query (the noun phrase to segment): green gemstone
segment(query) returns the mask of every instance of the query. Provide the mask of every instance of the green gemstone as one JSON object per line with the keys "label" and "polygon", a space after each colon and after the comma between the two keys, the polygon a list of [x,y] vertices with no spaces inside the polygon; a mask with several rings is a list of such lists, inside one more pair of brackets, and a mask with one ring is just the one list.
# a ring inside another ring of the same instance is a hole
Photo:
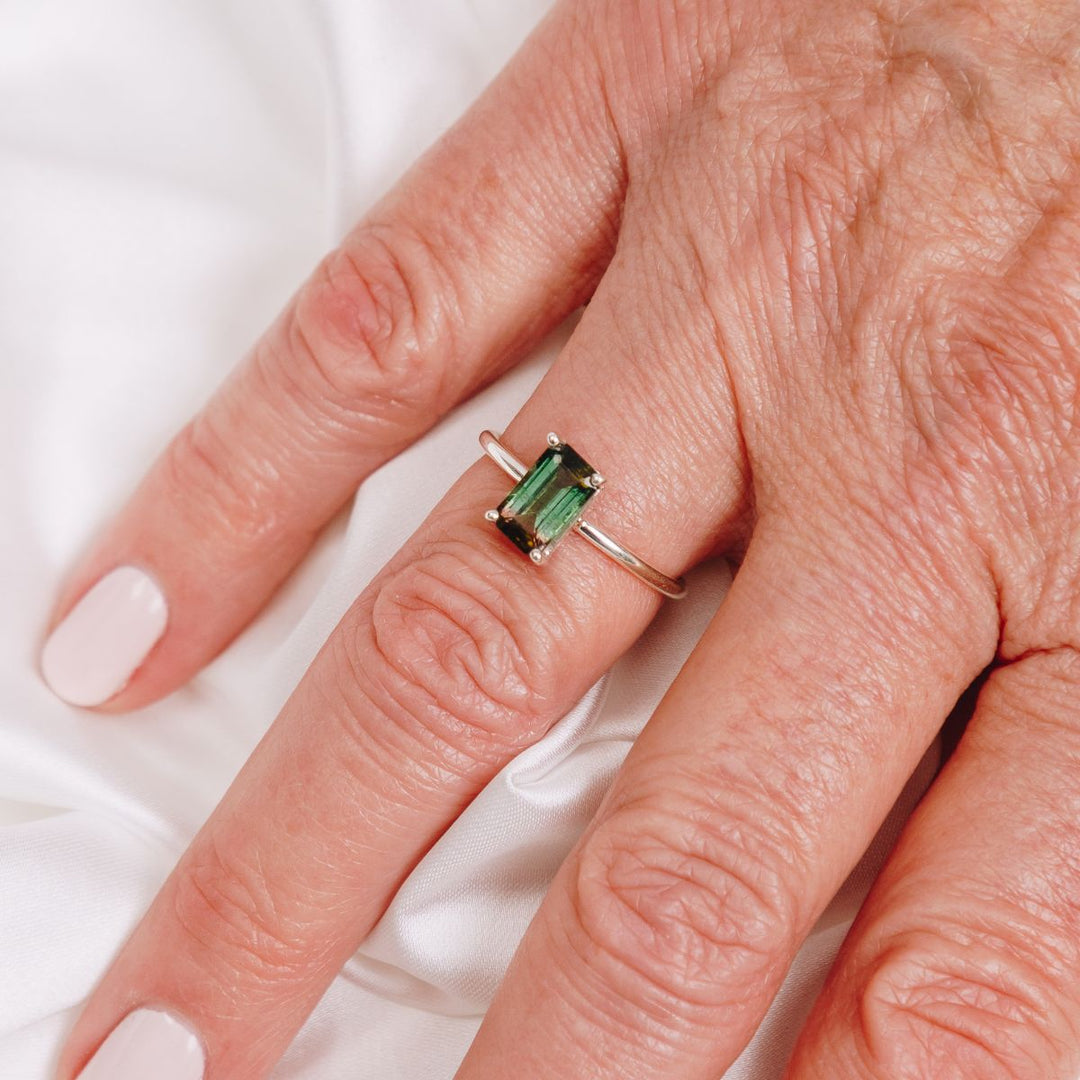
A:
{"label": "green gemstone", "polygon": [[518,547],[525,553],[553,544],[570,529],[580,516],[586,502],[597,491],[588,483],[595,470],[568,445],[562,443],[545,450],[498,507],[497,527]]}

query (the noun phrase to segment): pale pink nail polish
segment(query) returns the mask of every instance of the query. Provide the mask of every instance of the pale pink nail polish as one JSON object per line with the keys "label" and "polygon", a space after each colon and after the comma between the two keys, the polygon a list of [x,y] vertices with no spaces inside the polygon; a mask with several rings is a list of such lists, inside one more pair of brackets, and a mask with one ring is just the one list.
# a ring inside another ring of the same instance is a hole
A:
{"label": "pale pink nail polish", "polygon": [[165,631],[168,615],[167,600],[156,582],[142,570],[132,566],[122,566],[108,573],[87,592],[47,639],[41,655],[41,671],[46,682],[57,696],[73,705],[90,706],[102,704],[123,688]]}
{"label": "pale pink nail polish", "polygon": [[144,1007],[127,1015],[109,1035],[76,1080],[195,1080],[202,1080],[205,1067],[205,1055],[199,1039],[191,1029],[167,1012]]}

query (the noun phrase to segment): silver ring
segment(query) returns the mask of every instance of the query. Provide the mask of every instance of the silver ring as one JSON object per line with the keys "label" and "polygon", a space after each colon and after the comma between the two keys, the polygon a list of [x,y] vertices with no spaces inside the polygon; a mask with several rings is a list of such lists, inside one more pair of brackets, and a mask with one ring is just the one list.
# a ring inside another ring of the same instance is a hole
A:
{"label": "silver ring", "polygon": [[658,592],[675,599],[685,597],[687,589],[684,580],[667,576],[624,547],[607,534],[581,517],[584,505],[606,482],[575,450],[553,433],[547,435],[548,446],[530,469],[505,448],[491,431],[483,430],[478,438],[482,448],[516,483],[498,508],[486,511],[485,516],[537,565],[545,562],[557,542],[571,530],[575,530],[595,547]]}

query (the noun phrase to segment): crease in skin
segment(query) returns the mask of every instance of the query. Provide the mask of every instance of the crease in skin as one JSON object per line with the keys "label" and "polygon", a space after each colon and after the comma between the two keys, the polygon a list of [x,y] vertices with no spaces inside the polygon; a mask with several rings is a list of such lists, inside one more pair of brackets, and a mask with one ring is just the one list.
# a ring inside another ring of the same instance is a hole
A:
{"label": "crease in skin", "polygon": [[[644,531],[650,479],[668,500],[693,502],[702,481],[720,492],[751,483],[758,529],[750,546],[785,556],[767,564],[763,585],[737,581],[733,593],[746,620],[693,674],[715,716],[697,715],[691,763],[701,762],[713,737],[715,805],[693,807],[697,847],[629,828],[622,838],[625,881],[600,880],[599,908],[636,918],[658,955],[665,946],[694,961],[712,945],[719,952],[717,1002],[737,1011],[735,1036],[730,1010],[726,1054],[765,1007],[798,940],[996,635],[997,607],[965,607],[963,595],[985,586],[959,494],[1038,503],[1046,489],[1023,448],[1039,437],[1039,400],[1071,395],[1073,383],[1027,376],[1000,355],[1005,335],[988,336],[987,312],[1002,307],[1003,266],[1041,242],[1053,190],[1077,141],[1064,123],[1059,139],[1046,138],[1056,115],[1038,113],[1039,96],[1009,101],[1001,93],[1017,72],[1032,74],[1027,48],[1036,28],[1005,38],[1004,69],[987,69],[993,19],[971,4],[928,4],[897,11],[869,42],[867,24],[880,17],[853,2],[819,6],[773,0],[768,14],[787,14],[782,46],[776,53],[734,56],[690,99],[692,115],[674,124],[653,99],[630,124],[617,116],[610,96],[633,81],[664,84],[683,43],[639,37],[628,55],[651,61],[641,71],[631,65],[603,93],[604,122],[620,137],[610,154],[639,182],[656,165],[657,183],[649,198],[629,199],[654,226],[636,231],[628,215],[610,274],[601,283],[575,342],[592,332],[593,351],[628,365],[640,353],[697,396],[729,392],[738,438],[728,431],[684,452],[689,463],[708,470],[705,481],[665,461],[610,507]],[[362,736],[351,749],[356,775],[342,784],[341,761],[294,732],[278,758],[294,767],[302,749],[317,781],[330,777],[359,802],[350,823],[386,822],[393,827],[393,791],[410,782],[422,813],[404,814],[379,868],[386,880],[425,831],[435,836],[479,779],[535,734],[513,726],[528,690],[552,716],[592,623],[542,624],[567,667],[538,679],[516,622],[493,644],[481,630],[505,621],[490,552],[467,529],[469,558],[440,575],[430,555],[449,545],[431,526],[401,563],[376,585],[369,616],[352,640],[383,676],[380,724],[397,708],[424,761],[394,772],[394,754],[379,755],[375,771]],[[556,378],[532,399],[533,416],[555,399],[576,420],[602,409],[617,422],[596,425],[595,438],[625,452],[633,444],[619,440],[623,424],[651,448],[656,415],[681,399],[665,386],[648,397],[648,360],[619,379],[571,380],[587,388],[577,399]],[[263,833],[265,861],[254,866],[256,887],[223,892],[196,873],[188,882],[197,940],[207,908],[238,910],[241,936],[282,922],[274,897],[260,888],[287,850],[283,834]],[[995,554],[995,576],[1010,569],[1027,585],[1040,554],[1073,537],[1012,530],[1012,553],[992,535],[977,555]],[[339,883],[328,855],[317,864],[298,852],[311,826],[297,826],[294,856],[331,899]],[[782,813],[787,830],[757,867],[745,853],[753,829],[769,831],[770,814]],[[546,999],[530,983],[523,992],[542,1024],[514,1031],[518,1053],[536,1053],[542,1026]],[[711,525],[675,512],[662,524],[672,551]],[[473,771],[445,766],[468,758],[484,721],[506,722],[509,738],[483,744]],[[735,780],[740,768],[770,800],[741,822]],[[615,639],[640,611],[596,589]],[[700,341],[723,372],[681,367],[679,349],[693,353]],[[477,172],[481,217],[499,204],[491,173]],[[716,480],[717,464],[742,453],[746,461],[737,479]],[[353,701],[364,669],[350,653],[333,678],[352,677]],[[963,1033],[952,1015],[923,1027],[929,1037]],[[331,853],[337,804],[322,804],[324,844]],[[395,320],[367,311],[374,321],[364,332],[382,342]],[[420,303],[406,281],[400,299],[407,323]],[[743,709],[724,678],[760,693]],[[681,245],[653,252],[647,240],[691,234]],[[272,771],[257,778],[286,811]],[[751,957],[742,985],[724,964]],[[693,884],[699,906],[687,915],[680,889]],[[695,813],[725,815],[711,837]],[[981,312],[969,289],[974,278],[987,280]],[[596,1048],[581,1038],[563,1050],[588,1055]],[[1068,466],[1064,434],[1052,464]],[[597,920],[601,933],[619,933],[620,924]],[[435,304],[423,328],[434,343]],[[1021,306],[1008,313],[1020,321],[1037,317]],[[676,23],[688,8],[659,8]],[[617,49],[593,42],[611,65]],[[389,271],[404,277],[403,262],[389,259]],[[952,472],[940,478],[941,462],[950,452]],[[1063,353],[1071,342],[1062,330],[1056,345]]]}
{"label": "crease in skin", "polygon": [[[953,362],[938,377],[938,442],[955,447],[952,476],[964,476],[959,456],[980,462],[999,485],[990,498],[986,486],[956,484],[968,519],[984,522],[984,535],[999,537],[991,558],[1003,622],[998,659],[1009,660],[1033,650],[1077,643],[1080,626],[1080,606],[1074,597],[1078,563],[1072,538],[1080,525],[1071,510],[1080,491],[1080,462],[1075,448],[1078,387],[1074,361],[1080,342],[1072,325],[1080,314],[1077,292],[1078,278],[1070,258],[1080,202],[1080,184],[1074,175],[1058,206],[1019,242],[1014,256],[998,278],[986,278],[972,289],[965,319],[957,324],[947,356]],[[1045,286],[1048,281],[1061,284],[1048,296]]]}

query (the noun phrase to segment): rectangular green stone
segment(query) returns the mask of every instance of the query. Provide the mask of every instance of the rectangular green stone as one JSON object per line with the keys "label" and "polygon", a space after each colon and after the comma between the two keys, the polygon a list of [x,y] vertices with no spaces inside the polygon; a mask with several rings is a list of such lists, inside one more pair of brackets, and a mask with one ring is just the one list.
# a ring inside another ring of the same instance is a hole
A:
{"label": "rectangular green stone", "polygon": [[585,504],[596,491],[588,482],[595,470],[566,443],[545,450],[498,507],[497,527],[518,547],[525,553],[554,543],[570,529],[581,514]]}

